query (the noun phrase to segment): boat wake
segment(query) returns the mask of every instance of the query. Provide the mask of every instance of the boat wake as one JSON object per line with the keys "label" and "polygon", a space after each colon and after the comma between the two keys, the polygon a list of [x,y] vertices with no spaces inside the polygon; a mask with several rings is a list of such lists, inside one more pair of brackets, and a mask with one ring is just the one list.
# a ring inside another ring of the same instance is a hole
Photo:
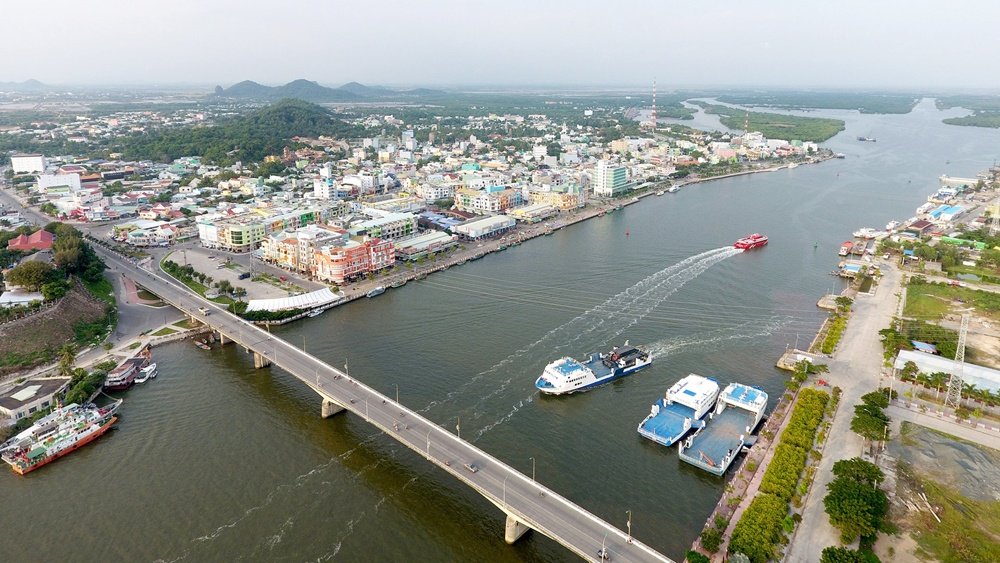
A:
{"label": "boat wake", "polygon": [[[496,364],[474,376],[439,400],[431,402],[419,412],[426,412],[439,405],[449,403],[471,389],[480,392],[482,379],[498,371],[505,366],[524,356],[536,348],[544,345],[547,353],[567,348],[595,333],[600,334],[600,340],[594,344],[602,344],[614,339],[636,324],[689,281],[693,280],[713,265],[741,252],[737,249],[727,246],[703,252],[660,270],[546,333],[536,341],[512,353]],[[513,381],[512,377],[502,381],[500,388],[480,398],[473,410],[473,418],[480,418],[479,407],[504,390]]]}

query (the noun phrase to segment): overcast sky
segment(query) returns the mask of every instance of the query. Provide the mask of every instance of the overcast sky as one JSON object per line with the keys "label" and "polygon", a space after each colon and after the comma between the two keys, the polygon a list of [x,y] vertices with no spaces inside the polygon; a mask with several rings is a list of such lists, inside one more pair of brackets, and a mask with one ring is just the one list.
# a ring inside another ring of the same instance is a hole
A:
{"label": "overcast sky", "polygon": [[709,85],[811,87],[1000,88],[1000,1],[848,0],[702,0],[687,2],[660,0],[503,0],[494,2],[417,0],[39,0],[6,2],[1,6],[0,82],[34,78],[50,84],[151,83],[197,83],[229,85],[247,79],[274,85],[302,77],[332,85],[353,81],[394,85],[642,85],[656,77],[662,88]]}

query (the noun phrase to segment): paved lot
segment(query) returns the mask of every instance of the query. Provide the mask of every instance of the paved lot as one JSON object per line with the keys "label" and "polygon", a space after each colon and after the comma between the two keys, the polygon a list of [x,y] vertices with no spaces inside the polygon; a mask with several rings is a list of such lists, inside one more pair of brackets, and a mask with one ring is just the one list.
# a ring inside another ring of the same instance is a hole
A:
{"label": "paved lot", "polygon": [[860,296],[855,300],[854,312],[834,357],[829,363],[830,372],[824,377],[832,385],[842,388],[841,398],[811,492],[804,502],[802,509],[802,520],[792,542],[786,550],[785,562],[810,563],[817,561],[823,548],[840,544],[838,531],[830,525],[822,503],[828,483],[833,480],[832,465],[838,460],[861,456],[864,441],[849,429],[855,405],[859,403],[861,396],[876,389],[883,360],[883,352],[878,331],[888,326],[896,309],[901,274],[896,268],[883,268],[884,275],[875,296]]}

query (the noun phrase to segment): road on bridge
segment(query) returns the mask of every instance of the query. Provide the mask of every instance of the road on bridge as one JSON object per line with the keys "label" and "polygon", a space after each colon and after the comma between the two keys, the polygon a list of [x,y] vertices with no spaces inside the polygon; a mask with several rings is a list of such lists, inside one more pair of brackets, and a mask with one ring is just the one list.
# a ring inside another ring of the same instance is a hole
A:
{"label": "road on bridge", "polygon": [[163,272],[141,269],[130,260],[94,245],[105,261],[124,272],[131,272],[133,279],[174,306],[248,349],[258,353],[304,382],[323,397],[363,418],[477,491],[507,514],[508,540],[515,539],[524,528],[515,526],[514,520],[551,538],[585,559],[599,561],[598,551],[605,547],[612,561],[671,561],[622,531],[447,430],[304,351],[244,320],[232,315],[196,294]]}

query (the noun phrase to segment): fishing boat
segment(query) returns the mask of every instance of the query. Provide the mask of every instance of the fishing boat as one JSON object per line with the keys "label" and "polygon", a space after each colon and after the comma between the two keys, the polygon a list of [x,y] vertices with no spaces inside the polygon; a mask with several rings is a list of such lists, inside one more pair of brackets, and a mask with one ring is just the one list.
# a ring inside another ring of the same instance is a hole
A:
{"label": "fishing boat", "polygon": [[211,349],[209,345],[203,340],[197,340],[193,342],[196,346],[203,350],[209,350]]}
{"label": "fishing boat", "polygon": [[851,251],[854,245],[853,241],[845,241],[840,248],[838,252],[838,256],[847,256]]}
{"label": "fishing boat", "polygon": [[763,417],[768,399],[767,393],[758,388],[738,383],[730,383],[719,396],[715,409],[710,413],[705,425],[690,436],[679,442],[679,459],[718,476],[725,472],[739,453],[756,442],[756,436],[751,436]]}
{"label": "fishing boat", "polygon": [[680,189],[680,187],[675,185],[676,186],[672,186],[669,188],[667,190],[668,193],[675,193],[679,191]]}
{"label": "fishing boat", "polygon": [[367,295],[368,298],[373,298],[386,292],[385,286],[378,286],[368,292]]}
{"label": "fishing boat", "polygon": [[661,190],[656,191],[655,194],[656,196],[660,196],[664,195],[665,192],[666,191],[661,189]]}
{"label": "fishing boat", "polygon": [[588,390],[636,372],[652,363],[653,357],[649,352],[633,346],[626,341],[623,347],[613,347],[609,352],[600,354],[591,354],[587,361],[582,362],[570,357],[564,357],[550,363],[544,369],[542,375],[537,378],[535,385],[542,393],[556,395]]}
{"label": "fishing boat", "polygon": [[663,398],[659,399],[652,405],[649,415],[639,423],[637,430],[640,435],[664,446],[671,446],[693,428],[698,429],[705,425],[703,418],[708,411],[714,407],[720,391],[718,383],[713,379],[690,373],[667,390]]}
{"label": "fishing boat", "polygon": [[407,279],[402,279],[394,282],[389,286],[392,288],[397,288],[402,287],[407,283]]}
{"label": "fishing boat", "polygon": [[326,309],[320,308],[319,309],[315,309],[311,311],[307,314],[307,317],[311,318],[315,318],[327,310]]}
{"label": "fishing boat", "polygon": [[885,229],[887,232],[891,232],[895,230],[901,224],[897,221],[893,220],[886,224]]}
{"label": "fishing boat", "polygon": [[733,244],[734,248],[748,250],[758,248],[767,245],[769,240],[767,236],[758,233],[754,233],[738,240]]}
{"label": "fishing boat", "polygon": [[0,445],[0,457],[9,464],[14,472],[23,475],[42,467],[88,444],[109,430],[118,419],[113,415],[124,401],[120,399],[110,405],[99,407],[93,404],[80,405],[75,403],[55,408],[53,412],[41,418],[28,428]]}
{"label": "fishing boat", "polygon": [[103,389],[109,391],[119,391],[128,389],[135,383],[141,367],[145,360],[144,358],[130,358],[121,364],[108,373],[103,384]]}

